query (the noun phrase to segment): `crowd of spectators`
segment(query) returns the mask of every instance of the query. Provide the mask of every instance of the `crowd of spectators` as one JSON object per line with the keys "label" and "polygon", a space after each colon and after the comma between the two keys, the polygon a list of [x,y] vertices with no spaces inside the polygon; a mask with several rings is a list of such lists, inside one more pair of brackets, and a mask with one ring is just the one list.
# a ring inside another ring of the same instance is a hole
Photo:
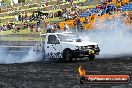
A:
{"label": "crowd of spectators", "polygon": [[[0,31],[13,30],[11,31],[15,33],[18,32],[22,31],[19,29],[29,29],[31,33],[38,32],[41,30],[39,29],[43,29],[44,31],[47,30],[49,32],[53,32],[59,29],[59,25],[56,23],[46,23],[46,20],[45,19],[52,17],[53,17],[53,13],[48,13],[42,14],[42,12],[40,11],[35,11],[37,12],[33,12],[31,16],[27,16],[27,13],[25,12],[21,13],[23,12],[19,12],[15,17],[16,21],[15,23],[11,22],[6,22],[2,25],[0,27]],[[71,13],[71,14],[68,12],[66,8],[62,8],[64,14],[63,15],[62,17],[66,17],[64,15],[69,14],[68,16],[72,15],[71,18],[74,14],[73,10]],[[71,2],[71,3],[74,1],[70,0],[66,0],[66,2]],[[45,3],[44,6],[48,6],[48,3]],[[59,1],[58,4],[59,6]],[[61,7],[56,7],[59,8]]]}
{"label": "crowd of spectators", "polygon": [[[26,12],[21,13],[20,11],[16,16],[16,18],[15,16],[17,22],[21,24],[6,22],[1,26],[0,25],[0,30],[7,31],[5,30],[10,30],[12,29],[14,33],[21,31],[21,29],[29,29],[31,33],[40,32],[41,30],[44,31],[50,32],[54,32],[60,28],[58,24],[56,23],[47,23],[46,20],[48,18],[55,17],[52,15],[56,15],[52,13],[44,13],[40,11],[35,11],[37,12],[33,12],[32,15],[29,16],[28,17]],[[65,1],[71,2],[71,8],[70,10],[64,7],[65,8],[61,8],[62,10],[61,15],[59,15],[59,17],[64,19],[66,20],[70,19],[74,19],[75,20],[74,24],[79,30],[80,26],[81,28],[83,27],[79,25],[82,25],[78,17],[79,17],[80,13],[90,13],[93,8],[79,9],[77,9],[81,6],[83,6],[83,3],[82,3],[79,5],[73,3],[73,0],[67,0]],[[98,13],[102,13],[103,9],[107,7],[105,6],[107,5],[104,4],[96,6],[97,12]],[[64,25],[64,30],[69,28],[65,23]],[[89,19],[85,18],[87,19],[85,19],[86,23],[89,23]],[[44,3],[46,4],[47,7],[48,5],[48,3]]]}
{"label": "crowd of spectators", "polygon": [[56,23],[48,23],[46,22],[47,16],[45,14],[41,14],[41,12],[39,11],[35,12],[33,12],[31,16],[27,16],[27,13],[26,12],[22,13],[21,12],[17,14],[15,18],[16,18],[16,22],[15,23],[11,22],[6,22],[2,25],[0,27],[0,31],[12,30],[12,32],[16,33],[21,31],[22,29],[25,30],[30,30],[30,31],[32,34],[37,32],[44,31],[54,32],[54,31],[59,29],[59,25]]}

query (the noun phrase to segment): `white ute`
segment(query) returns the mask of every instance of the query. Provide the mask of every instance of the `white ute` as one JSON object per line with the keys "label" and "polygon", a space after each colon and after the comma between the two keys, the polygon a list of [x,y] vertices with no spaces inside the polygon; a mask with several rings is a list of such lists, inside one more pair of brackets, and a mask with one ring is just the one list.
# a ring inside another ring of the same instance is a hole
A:
{"label": "white ute", "polygon": [[87,57],[91,60],[93,60],[95,57],[95,55],[99,55],[100,50],[98,44],[88,41],[82,41],[76,34],[69,32],[64,32],[62,33],[53,33],[41,34],[41,37],[44,37],[45,35],[45,40],[43,43],[41,40],[41,44],[35,46],[37,47],[34,47],[34,50],[40,50],[45,53],[44,54],[45,58],[62,58],[67,61],[72,61],[74,57],[75,58],[80,58]]}

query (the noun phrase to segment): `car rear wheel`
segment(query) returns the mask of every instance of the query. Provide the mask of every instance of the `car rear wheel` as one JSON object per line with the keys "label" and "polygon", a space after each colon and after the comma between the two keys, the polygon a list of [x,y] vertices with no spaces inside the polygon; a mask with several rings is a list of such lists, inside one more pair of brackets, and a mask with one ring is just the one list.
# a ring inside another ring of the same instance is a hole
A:
{"label": "car rear wheel", "polygon": [[72,55],[72,51],[68,49],[66,50],[64,50],[63,55],[63,59],[64,57],[65,61],[69,61],[68,62],[73,60]]}

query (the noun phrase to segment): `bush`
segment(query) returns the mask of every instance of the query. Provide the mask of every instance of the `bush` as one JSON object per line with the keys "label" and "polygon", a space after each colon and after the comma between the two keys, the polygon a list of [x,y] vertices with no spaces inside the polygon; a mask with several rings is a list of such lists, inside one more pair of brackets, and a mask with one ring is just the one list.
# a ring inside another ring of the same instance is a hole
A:
{"label": "bush", "polygon": [[38,4],[31,4],[33,5],[29,5],[29,8],[38,7]]}
{"label": "bush", "polygon": [[22,9],[26,9],[30,7],[28,6],[23,6],[18,8],[21,10]]}
{"label": "bush", "polygon": [[10,2],[10,0],[2,0],[2,3],[9,4]]}
{"label": "bush", "polygon": [[18,0],[18,3],[25,3],[25,0]]}

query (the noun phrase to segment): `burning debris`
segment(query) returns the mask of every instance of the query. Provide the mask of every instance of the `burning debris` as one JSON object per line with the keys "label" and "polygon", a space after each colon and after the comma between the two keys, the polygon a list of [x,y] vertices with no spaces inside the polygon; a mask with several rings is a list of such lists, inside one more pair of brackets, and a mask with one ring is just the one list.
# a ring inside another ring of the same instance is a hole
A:
{"label": "burning debris", "polygon": [[83,70],[82,66],[79,66],[78,72],[79,71],[80,80],[79,80],[81,85],[82,83],[83,85],[84,80],[86,80],[84,76],[86,75],[86,73],[84,69]]}
{"label": "burning debris", "polygon": [[81,65],[78,70],[79,71],[79,75],[82,76],[84,76],[86,73],[84,69],[83,69]]}

